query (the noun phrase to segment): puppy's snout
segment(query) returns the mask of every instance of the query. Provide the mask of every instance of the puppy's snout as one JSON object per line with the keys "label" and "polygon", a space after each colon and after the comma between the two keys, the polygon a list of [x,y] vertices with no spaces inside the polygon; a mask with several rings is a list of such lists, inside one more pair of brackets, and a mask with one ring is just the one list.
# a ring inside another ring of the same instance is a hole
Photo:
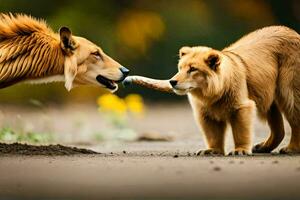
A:
{"label": "puppy's snout", "polygon": [[124,78],[128,75],[130,71],[126,68],[122,66],[121,68],[120,66],[120,71],[123,73],[124,77]]}
{"label": "puppy's snout", "polygon": [[178,81],[176,80],[171,80],[169,81],[172,87],[175,87],[177,85]]}

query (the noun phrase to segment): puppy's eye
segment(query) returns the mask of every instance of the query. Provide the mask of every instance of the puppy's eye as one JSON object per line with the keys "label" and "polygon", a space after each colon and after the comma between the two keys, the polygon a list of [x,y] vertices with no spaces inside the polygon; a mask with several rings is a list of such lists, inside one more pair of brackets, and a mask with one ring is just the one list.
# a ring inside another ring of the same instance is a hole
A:
{"label": "puppy's eye", "polygon": [[100,51],[95,51],[97,52],[90,53],[98,60],[102,59],[102,57],[100,53],[98,52]]}
{"label": "puppy's eye", "polygon": [[190,73],[198,70],[196,69],[198,68],[192,67],[190,67],[188,71],[188,73]]}

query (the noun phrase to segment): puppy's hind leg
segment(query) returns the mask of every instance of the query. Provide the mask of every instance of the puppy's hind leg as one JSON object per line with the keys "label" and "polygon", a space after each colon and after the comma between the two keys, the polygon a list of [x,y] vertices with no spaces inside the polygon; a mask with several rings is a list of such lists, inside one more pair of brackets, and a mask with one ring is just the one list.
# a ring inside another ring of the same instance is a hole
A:
{"label": "puppy's hind leg", "polygon": [[291,128],[292,130],[290,142],[288,146],[281,149],[280,152],[282,154],[300,154],[300,124],[295,124],[291,123]]}
{"label": "puppy's hind leg", "polygon": [[211,117],[205,116],[201,116],[199,117],[199,121],[202,127],[208,148],[209,149],[203,150],[199,150],[196,155],[224,155],[224,145],[226,126],[226,122],[222,121],[218,121],[210,118]]}
{"label": "puppy's hind leg", "polygon": [[294,65],[281,69],[281,77],[279,77],[279,90],[278,102],[281,104],[278,104],[280,107],[291,127],[292,132],[290,142],[288,146],[281,149],[280,153],[296,154],[300,154],[300,51],[299,49],[296,55],[297,59],[295,64],[293,59],[292,62]]}
{"label": "puppy's hind leg", "polygon": [[285,134],[284,130],[284,126],[282,114],[280,112],[277,105],[276,105],[274,101],[267,114],[267,119],[271,132],[269,138],[264,142],[258,144],[253,147],[252,152],[255,153],[269,153],[277,147],[283,139]]}

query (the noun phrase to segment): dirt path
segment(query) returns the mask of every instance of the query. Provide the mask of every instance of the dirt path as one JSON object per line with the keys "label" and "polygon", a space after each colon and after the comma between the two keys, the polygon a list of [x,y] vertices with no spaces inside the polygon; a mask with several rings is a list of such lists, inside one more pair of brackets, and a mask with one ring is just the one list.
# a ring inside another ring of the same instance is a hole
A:
{"label": "dirt path", "polygon": [[119,153],[95,155],[73,156],[26,156],[0,157],[0,196],[8,198],[53,198],[63,199],[68,198],[91,199],[113,197],[117,198],[140,199],[161,197],[162,199],[179,197],[183,198],[196,199],[200,197],[211,199],[300,199],[299,189],[300,181],[300,157],[278,156],[235,157],[202,157],[188,156],[179,152],[179,157],[174,157],[172,152],[167,155],[160,156],[156,155],[141,155],[119,152]]}
{"label": "dirt path", "polygon": [[[93,155],[79,155],[57,156],[57,154],[24,156],[0,154],[0,199],[45,199],[59,198],[64,199],[95,199],[111,197],[133,199],[143,199],[147,197],[151,199],[167,199],[177,197],[187,199],[197,199],[202,198],[211,199],[300,199],[300,156],[263,155],[246,157],[196,157],[192,154],[200,148],[205,148],[204,142],[194,122],[190,109],[186,103],[182,105],[154,106],[149,109],[146,116],[140,121],[130,120],[131,127],[139,132],[146,131],[153,131],[165,134],[171,134],[174,140],[167,142],[119,142],[114,140],[101,143],[91,143],[93,146],[81,146],[76,143],[72,143],[79,148],[87,148],[102,154]],[[46,110],[41,114],[34,111],[22,111],[3,108],[3,119],[11,120],[20,112],[22,122],[29,128],[34,121],[34,128],[43,130],[44,126],[50,124],[53,131],[61,134],[61,138],[66,137],[64,141],[91,141],[92,137],[88,137],[91,132],[102,129],[101,118],[94,107],[80,107],[54,108]],[[268,135],[268,128],[256,120],[254,128],[255,133],[254,144],[263,141]],[[232,138],[229,133],[226,144],[227,152],[233,148]],[[279,148],[287,144],[290,136],[290,129],[286,126],[287,136]],[[80,112],[80,126],[78,125],[76,112]],[[44,120],[42,116],[47,116]]]}

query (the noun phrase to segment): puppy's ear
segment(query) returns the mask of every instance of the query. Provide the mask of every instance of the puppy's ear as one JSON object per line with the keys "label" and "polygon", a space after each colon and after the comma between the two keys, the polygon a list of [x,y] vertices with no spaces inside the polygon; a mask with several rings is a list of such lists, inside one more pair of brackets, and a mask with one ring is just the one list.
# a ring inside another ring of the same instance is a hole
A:
{"label": "puppy's ear", "polygon": [[184,56],[190,52],[191,51],[191,47],[190,47],[184,46],[186,47],[182,47],[179,51],[179,56],[180,58]]}
{"label": "puppy's ear", "polygon": [[221,61],[219,54],[216,52],[212,52],[208,54],[207,58],[204,59],[206,60],[204,60],[207,65],[213,70],[215,71],[218,67],[220,64],[220,59]]}
{"label": "puppy's ear", "polygon": [[71,56],[66,56],[65,58],[64,69],[65,83],[65,87],[69,92],[73,87],[73,82],[77,74],[77,61],[75,56],[73,55]]}
{"label": "puppy's ear", "polygon": [[62,27],[59,29],[60,39],[61,47],[64,51],[65,53],[70,54],[75,50],[77,46],[75,41],[73,37],[70,29],[66,27]]}

